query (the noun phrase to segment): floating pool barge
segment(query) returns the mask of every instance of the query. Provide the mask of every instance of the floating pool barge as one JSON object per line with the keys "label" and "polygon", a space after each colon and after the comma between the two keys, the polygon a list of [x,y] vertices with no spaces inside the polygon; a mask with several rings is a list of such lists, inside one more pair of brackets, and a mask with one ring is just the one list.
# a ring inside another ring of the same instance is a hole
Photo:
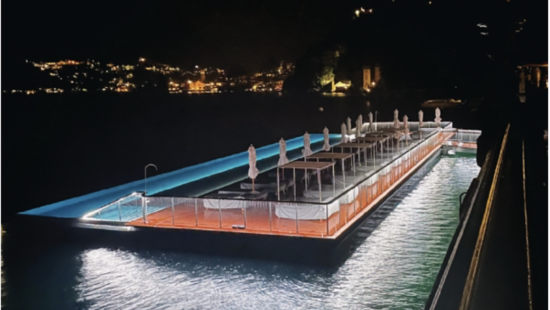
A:
{"label": "floating pool barge", "polygon": [[[301,152],[303,145],[302,137],[287,140],[287,155],[291,161],[325,163],[311,166],[328,167],[326,174],[319,169],[307,169],[296,177],[296,171],[278,169],[279,143],[257,149],[257,166],[261,172],[256,193],[249,192],[248,165],[248,153],[245,152],[147,179],[147,195],[142,180],[21,213],[22,218],[48,223],[61,223],[66,227],[86,232],[95,231],[94,242],[99,238],[130,239],[141,244],[169,244],[180,248],[203,247],[207,244],[216,243],[218,247],[236,248],[240,251],[254,244],[259,251],[273,249],[276,243],[283,247],[301,249],[300,241],[306,240],[318,250],[320,245],[336,246],[350,234],[370,213],[431,158],[438,155],[442,146],[473,148],[480,131],[462,131],[453,128],[450,122],[439,123],[427,122],[420,129],[417,122],[410,122],[410,132],[393,128],[393,123],[379,121],[371,131],[366,123],[358,136],[377,137],[372,139],[356,137],[357,128],[347,138],[357,145],[341,144],[341,135],[330,135],[331,151],[320,152],[323,145],[323,135],[311,134],[313,156],[304,158]],[[323,174],[330,181],[321,182]],[[276,185],[274,175],[278,176]]]}

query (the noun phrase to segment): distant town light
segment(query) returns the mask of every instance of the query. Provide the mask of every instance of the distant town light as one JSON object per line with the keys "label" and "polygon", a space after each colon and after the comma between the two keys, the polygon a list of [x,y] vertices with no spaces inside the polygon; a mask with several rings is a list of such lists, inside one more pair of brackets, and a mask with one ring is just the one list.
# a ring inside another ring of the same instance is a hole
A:
{"label": "distant town light", "polygon": [[359,16],[360,12],[359,10],[356,10],[355,13],[357,17]]}

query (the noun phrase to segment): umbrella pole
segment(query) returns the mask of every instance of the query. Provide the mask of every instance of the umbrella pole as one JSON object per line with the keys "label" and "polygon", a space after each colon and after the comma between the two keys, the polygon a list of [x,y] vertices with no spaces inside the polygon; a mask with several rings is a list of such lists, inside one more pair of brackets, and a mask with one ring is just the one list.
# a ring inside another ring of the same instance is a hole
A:
{"label": "umbrella pole", "polygon": [[374,173],[374,167],[376,164],[376,145],[378,144],[374,144],[370,149],[370,151],[372,155],[372,170]]}
{"label": "umbrella pole", "polygon": [[374,147],[374,149],[372,153],[373,159],[373,171],[375,167],[375,160],[377,153],[378,145],[378,141],[376,141]]}
{"label": "umbrella pole", "polygon": [[279,201],[280,199],[280,189],[279,174],[279,169],[277,166],[276,170],[277,168],[277,197]]}
{"label": "umbrella pole", "polygon": [[294,188],[294,200],[296,200],[296,183],[295,178],[296,180],[295,172],[295,168],[293,168],[293,172]]}
{"label": "umbrella pole", "polygon": [[317,175],[319,190],[319,202],[322,202],[322,193],[321,182],[320,169],[317,169]]}
{"label": "umbrella pole", "polygon": [[356,170],[355,159],[353,155],[352,158],[352,163],[351,163],[352,165],[354,177],[356,176]]}
{"label": "umbrella pole", "polygon": [[334,196],[336,196],[335,176],[335,165],[333,165],[332,168],[332,173],[333,179],[332,177],[333,188]]}
{"label": "umbrella pole", "polygon": [[255,179],[252,179],[252,193],[256,192],[255,191]]}
{"label": "umbrella pole", "polygon": [[[342,165],[343,175],[344,189],[345,187],[345,170],[344,159],[341,160],[342,162],[341,161]],[[355,167],[352,168],[355,169]]]}

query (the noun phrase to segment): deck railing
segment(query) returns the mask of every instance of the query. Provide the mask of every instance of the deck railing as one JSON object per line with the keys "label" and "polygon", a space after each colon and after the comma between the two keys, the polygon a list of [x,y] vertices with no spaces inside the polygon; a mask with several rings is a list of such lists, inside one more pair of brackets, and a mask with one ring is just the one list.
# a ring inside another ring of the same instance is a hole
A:
{"label": "deck railing", "polygon": [[455,141],[465,143],[477,143],[477,140],[481,134],[481,130],[471,130],[457,129],[455,135],[450,139],[448,140]]}
{"label": "deck railing", "polygon": [[[424,139],[414,141],[406,148],[401,150],[399,155],[389,158],[376,170],[366,172],[359,183],[326,202],[321,203],[309,202],[198,198],[152,196],[143,198],[140,193],[135,193],[84,216],[89,220],[104,220],[124,222],[137,226],[185,228],[231,231],[242,231],[254,233],[279,234],[319,237],[333,236],[367,212],[384,197],[386,192],[392,190],[402,178],[426,158],[448,138],[456,133],[450,130],[453,123],[446,123],[443,130],[425,132]],[[379,126],[393,127],[393,123],[378,123]]]}
{"label": "deck railing", "polygon": [[141,213],[143,204],[142,199],[143,192],[134,192],[108,204],[83,216],[83,219],[122,222],[127,222],[142,217]]}

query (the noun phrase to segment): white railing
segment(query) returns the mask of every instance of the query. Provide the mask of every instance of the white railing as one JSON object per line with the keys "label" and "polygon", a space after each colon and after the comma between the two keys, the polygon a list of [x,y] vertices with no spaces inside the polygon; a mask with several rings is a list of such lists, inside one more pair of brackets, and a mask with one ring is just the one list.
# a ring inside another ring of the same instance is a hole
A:
{"label": "white railing", "polygon": [[123,210],[124,208],[126,212],[127,206],[138,203],[141,205],[141,200],[143,193],[139,192],[134,192],[108,204],[98,209],[88,213],[81,217],[86,220],[118,221],[120,222],[124,221]]}
{"label": "white railing", "polygon": [[[245,230],[249,232],[292,235],[296,234],[308,236],[323,237],[332,236],[351,222],[356,220],[390,190],[412,169],[416,167],[419,162],[424,159],[447,138],[455,133],[435,130],[426,134],[424,139],[413,143],[396,158],[388,158],[385,165],[374,171],[367,171],[358,183],[325,203],[231,199],[179,197],[163,197],[157,196],[143,197],[141,193],[133,193],[88,214],[83,218],[93,220],[105,220],[101,214],[111,210],[108,220],[113,220],[113,208],[118,207],[118,220],[134,225],[190,228],[226,230]],[[126,216],[122,206],[124,201],[130,198],[137,198],[132,200],[135,208],[140,211],[137,216]],[[452,129],[452,123],[442,123],[446,129]],[[394,123],[378,123],[383,126]]]}

